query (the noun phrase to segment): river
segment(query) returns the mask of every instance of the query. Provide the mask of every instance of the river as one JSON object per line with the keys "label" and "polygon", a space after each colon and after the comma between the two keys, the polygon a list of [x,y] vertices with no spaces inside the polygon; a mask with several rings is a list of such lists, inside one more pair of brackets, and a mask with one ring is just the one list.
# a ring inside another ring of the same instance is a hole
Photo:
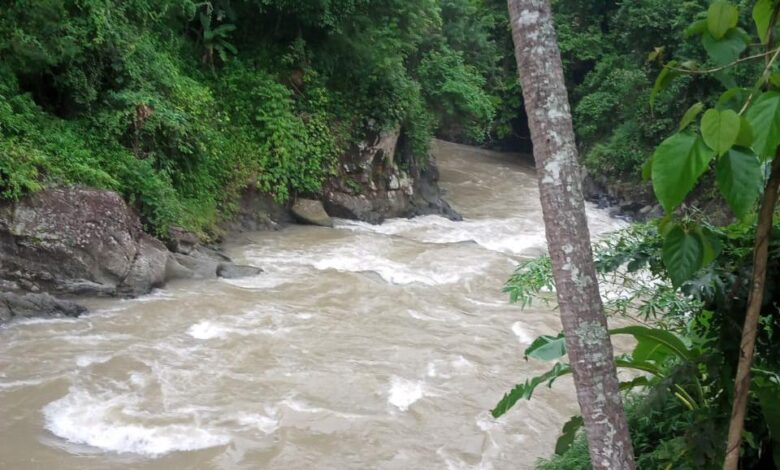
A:
{"label": "river", "polygon": [[[537,458],[551,455],[561,426],[577,409],[570,379],[563,379],[495,421],[488,412],[512,385],[546,369],[550,364],[523,361],[521,352],[537,335],[558,333],[561,324],[554,309],[541,304],[524,311],[509,304],[500,289],[519,261],[544,252],[544,231],[533,169],[528,159],[442,142],[434,143],[446,197],[466,220],[456,223],[436,216],[390,220],[379,226],[337,219],[335,229],[296,225],[277,232],[247,233],[225,247],[235,260],[265,268],[263,275],[239,280],[181,281],[139,299],[90,301],[92,313],[79,319],[26,320],[0,327],[0,469],[531,469]],[[588,207],[591,231],[597,235],[623,225],[600,210]]]}

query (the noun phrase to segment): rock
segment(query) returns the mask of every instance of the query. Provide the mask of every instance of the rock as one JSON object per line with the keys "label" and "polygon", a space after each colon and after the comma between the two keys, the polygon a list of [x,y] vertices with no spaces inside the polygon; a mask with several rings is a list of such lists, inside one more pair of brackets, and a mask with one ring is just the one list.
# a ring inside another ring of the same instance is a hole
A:
{"label": "rock", "polygon": [[327,227],[333,227],[333,222],[320,201],[309,199],[298,199],[293,205],[291,209],[292,213],[303,223]]}
{"label": "rock", "polygon": [[396,190],[400,189],[400,182],[398,178],[395,174],[391,174],[389,179],[388,182],[388,188],[391,190]]}
{"label": "rock", "polygon": [[293,222],[292,216],[286,207],[278,203],[269,195],[259,190],[254,184],[250,184],[242,193],[236,213],[233,218],[222,225],[222,230],[233,233],[263,230],[277,230],[285,225]]}
{"label": "rock", "polygon": [[170,226],[168,233],[168,239],[167,246],[172,252],[176,253],[189,254],[200,242],[199,238],[193,233],[176,226]]}
{"label": "rock", "polygon": [[263,272],[261,268],[233,263],[231,259],[214,249],[203,246],[197,246],[190,254],[186,255],[179,253],[174,253],[175,264],[171,264],[168,268],[169,279],[213,279],[218,277],[231,278],[236,278],[253,276]]}
{"label": "rock", "polygon": [[222,278],[231,279],[255,276],[261,274],[264,270],[253,266],[243,265],[239,265],[231,263],[221,263],[217,270],[217,275]]}
{"label": "rock", "polygon": [[328,213],[332,214],[337,217],[363,221],[375,224],[381,223],[386,218],[377,208],[378,206],[370,201],[366,195],[358,194],[357,195],[339,191],[330,191],[325,194],[324,204]]}
{"label": "rock", "polygon": [[60,315],[76,317],[88,311],[85,307],[70,301],[56,299],[50,295],[46,294],[37,294],[29,293],[24,295],[8,292],[0,292],[0,323],[9,321],[14,318],[45,317]]}
{"label": "rock", "polygon": [[164,281],[169,253],[162,243],[143,232],[139,218],[118,194],[110,191],[79,187],[47,189],[15,202],[0,202],[0,277],[16,283],[25,290],[55,293],[93,295],[134,295],[143,294]]}
{"label": "rock", "polygon": [[419,215],[438,214],[456,221],[462,218],[443,200],[438,185],[438,172],[433,156],[421,165],[409,156],[409,146],[404,142],[405,137],[397,129],[390,132],[375,133],[366,137],[364,141],[348,150],[342,158],[341,174],[329,180],[323,195],[323,203],[326,211],[332,216],[359,220],[371,223],[381,223],[384,219],[392,217],[411,217]]}

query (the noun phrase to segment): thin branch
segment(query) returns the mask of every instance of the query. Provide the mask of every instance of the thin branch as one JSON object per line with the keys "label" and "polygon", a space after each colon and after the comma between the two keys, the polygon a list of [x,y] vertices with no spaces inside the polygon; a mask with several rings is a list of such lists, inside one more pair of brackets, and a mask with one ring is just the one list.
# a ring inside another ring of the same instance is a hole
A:
{"label": "thin branch", "polygon": [[762,53],[744,57],[736,60],[728,64],[708,69],[690,69],[675,67],[668,67],[669,69],[683,73],[694,74],[708,74],[717,72],[734,66],[740,63],[769,56],[780,51],[780,46],[776,49],[770,50]]}

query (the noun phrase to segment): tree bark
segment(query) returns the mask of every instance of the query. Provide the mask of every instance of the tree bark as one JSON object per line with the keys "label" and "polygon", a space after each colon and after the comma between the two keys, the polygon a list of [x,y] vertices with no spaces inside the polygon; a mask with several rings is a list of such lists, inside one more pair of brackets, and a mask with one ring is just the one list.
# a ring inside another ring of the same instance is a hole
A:
{"label": "tree bark", "polygon": [[730,421],[726,453],[723,470],[737,470],[739,462],[741,444],[747,405],[749,400],[750,376],[754,353],[758,323],[764,295],[770,237],[773,224],[774,211],[778,198],[778,191],[780,187],[780,148],[772,163],[772,168],[769,180],[765,188],[763,199],[761,204],[755,238],[753,269],[751,286],[741,340],[739,357],[735,382],[735,394]]}
{"label": "tree bark", "polygon": [[593,469],[623,470],[635,468],[633,450],[623,407],[606,318],[604,314],[595,271],[582,190],[581,178],[569,104],[564,82],[561,59],[548,0],[508,0],[516,58],[530,127],[547,238],[568,354],[587,436]]}

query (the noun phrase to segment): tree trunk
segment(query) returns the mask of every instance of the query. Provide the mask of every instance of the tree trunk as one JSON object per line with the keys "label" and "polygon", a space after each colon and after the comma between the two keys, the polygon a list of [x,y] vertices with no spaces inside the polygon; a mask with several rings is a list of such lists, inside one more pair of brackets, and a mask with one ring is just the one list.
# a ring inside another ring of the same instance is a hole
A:
{"label": "tree trunk", "polygon": [[547,238],[568,354],[586,431],[593,468],[615,470],[634,469],[634,456],[622,403],[612,349],[595,271],[582,191],[581,178],[569,104],[564,82],[562,65],[548,0],[508,0],[516,58],[530,127]]}
{"label": "tree trunk", "polygon": [[778,199],[778,191],[780,187],[780,148],[772,164],[772,168],[769,180],[766,186],[760,209],[755,238],[753,270],[751,287],[741,339],[740,352],[735,382],[735,394],[729,428],[724,470],[737,470],[739,461],[741,443],[747,406],[749,400],[750,374],[754,353],[758,323],[764,295],[768,256],[768,251],[775,207]]}

